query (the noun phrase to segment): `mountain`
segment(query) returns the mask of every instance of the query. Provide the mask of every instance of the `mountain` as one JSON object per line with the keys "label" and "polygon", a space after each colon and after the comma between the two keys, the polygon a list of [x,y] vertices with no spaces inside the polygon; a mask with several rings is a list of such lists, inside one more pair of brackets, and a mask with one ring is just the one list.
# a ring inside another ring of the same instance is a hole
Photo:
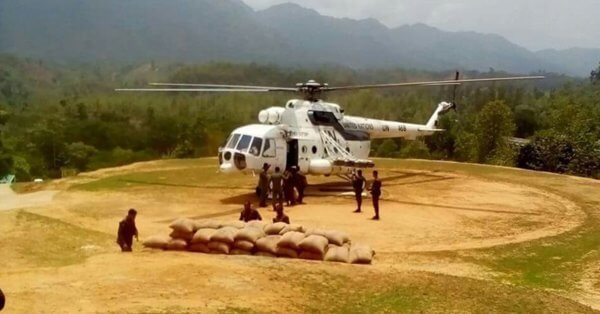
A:
{"label": "mountain", "polygon": [[136,62],[154,60],[192,62],[203,62],[213,60],[241,62],[254,62],[296,65],[338,64],[355,68],[376,67],[399,67],[438,71],[458,69],[486,71],[490,68],[518,73],[551,71],[586,77],[600,59],[600,49],[579,49],[533,52],[510,42],[501,36],[471,32],[447,32],[422,24],[389,28],[374,19],[357,20],[324,16],[315,11],[293,4],[282,4],[257,12],[239,0],[51,0],[0,0],[0,52],[22,56],[64,62],[85,62],[101,60]]}

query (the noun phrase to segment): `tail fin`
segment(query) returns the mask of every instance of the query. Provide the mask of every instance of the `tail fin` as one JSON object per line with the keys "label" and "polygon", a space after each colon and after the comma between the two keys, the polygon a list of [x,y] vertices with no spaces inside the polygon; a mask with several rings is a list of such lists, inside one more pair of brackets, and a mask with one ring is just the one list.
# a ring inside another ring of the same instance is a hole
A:
{"label": "tail fin", "polygon": [[426,125],[428,129],[436,129],[437,127],[438,119],[440,115],[442,115],[455,107],[454,103],[442,102],[440,103],[439,103],[437,108],[434,112],[431,117],[428,121]]}

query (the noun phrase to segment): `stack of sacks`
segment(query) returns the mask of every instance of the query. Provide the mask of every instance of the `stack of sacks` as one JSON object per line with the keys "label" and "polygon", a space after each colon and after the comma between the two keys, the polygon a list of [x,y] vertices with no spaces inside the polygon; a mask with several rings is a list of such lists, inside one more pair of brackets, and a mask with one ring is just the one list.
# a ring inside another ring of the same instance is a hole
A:
{"label": "stack of sacks", "polygon": [[306,236],[303,232],[294,231],[290,231],[283,234],[277,245],[276,253],[278,257],[298,258],[300,249],[300,244]]}
{"label": "stack of sacks", "polygon": [[325,255],[324,260],[330,262],[334,262],[349,263],[349,245],[338,246],[334,244],[329,244],[328,247],[327,251]]}
{"label": "stack of sacks", "polygon": [[185,218],[179,218],[171,223],[169,226],[172,230],[170,234],[171,239],[166,246],[167,250],[184,250],[188,247],[188,242],[191,241],[194,235],[194,223],[192,220]]}
{"label": "stack of sacks", "polygon": [[196,231],[192,239],[188,248],[191,252],[209,253],[210,249],[208,248],[208,244],[212,236],[216,231],[216,229],[210,228],[201,228]]}
{"label": "stack of sacks", "polygon": [[349,250],[349,262],[353,264],[371,264],[373,257],[375,253],[373,249],[369,246],[364,244],[353,244]]}
{"label": "stack of sacks", "polygon": [[157,249],[163,249],[163,250],[167,249],[167,246],[171,240],[172,239],[168,236],[160,235],[156,235],[146,238],[143,242],[144,247],[145,247]]}
{"label": "stack of sacks", "polygon": [[256,251],[255,255],[260,256],[277,257],[277,252],[278,244],[282,236],[278,235],[268,235],[264,237],[258,239],[255,244],[256,246]]}
{"label": "stack of sacks", "polygon": [[315,234],[310,234],[299,243],[299,248],[301,249],[301,253],[299,254],[299,258],[313,260],[323,260],[329,243],[328,239],[324,236]]}
{"label": "stack of sacks", "polygon": [[235,237],[239,230],[239,229],[230,226],[226,226],[216,230],[210,237],[210,240],[207,245],[211,253],[220,254],[229,254],[232,247],[235,241]]}
{"label": "stack of sacks", "polygon": [[256,224],[252,224],[248,223],[245,228],[239,230],[235,236],[235,240],[231,254],[240,255],[252,255],[255,250],[256,241],[265,236],[262,225]]}

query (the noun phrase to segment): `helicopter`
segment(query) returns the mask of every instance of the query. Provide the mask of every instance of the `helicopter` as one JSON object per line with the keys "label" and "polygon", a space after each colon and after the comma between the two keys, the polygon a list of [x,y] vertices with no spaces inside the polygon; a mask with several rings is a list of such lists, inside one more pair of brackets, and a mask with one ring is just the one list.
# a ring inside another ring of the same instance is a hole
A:
{"label": "helicopter", "polygon": [[[455,78],[451,80],[344,86],[333,87],[313,80],[298,84],[294,87],[285,87],[238,85],[171,83],[150,83],[151,88],[116,89],[119,91],[150,92],[245,92],[256,93],[279,92],[298,92],[302,98],[288,100],[283,107],[270,107],[258,112],[258,123],[242,126],[232,131],[222,147],[218,149],[219,172],[226,174],[237,173],[256,173],[262,171],[265,164],[270,165],[269,172],[276,168],[285,169],[294,167],[303,173],[310,175],[338,176],[348,178],[358,169],[372,168],[376,165],[369,157],[371,149],[371,139],[400,138],[412,140],[444,131],[437,127],[438,119],[451,110],[456,110],[457,105],[454,100],[457,86],[467,83],[544,79],[544,76],[524,76],[469,79],[460,79],[458,71]],[[321,96],[327,92],[401,87],[436,86],[454,86],[452,101],[441,101],[425,124],[415,124],[396,121],[390,121],[346,115],[339,104],[324,101]]]}

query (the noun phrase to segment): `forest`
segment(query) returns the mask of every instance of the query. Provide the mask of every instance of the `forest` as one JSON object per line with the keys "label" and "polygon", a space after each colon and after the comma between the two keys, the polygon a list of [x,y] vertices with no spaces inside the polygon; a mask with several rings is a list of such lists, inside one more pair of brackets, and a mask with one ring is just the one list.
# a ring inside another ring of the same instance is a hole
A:
{"label": "forest", "polygon": [[[216,155],[218,148],[235,127],[256,122],[259,110],[271,106],[282,106],[287,99],[299,97],[295,94],[283,93],[264,94],[118,93],[113,90],[120,87],[145,87],[148,82],[161,81],[193,83],[252,84],[286,86],[311,79],[335,85],[396,82],[429,79],[450,79],[453,72],[430,72],[396,68],[357,70],[339,66],[303,67],[284,67],[266,64],[243,64],[221,63],[190,64],[157,62],[126,65],[101,62],[91,64],[63,65],[5,55],[0,55],[0,178],[7,174],[15,174],[18,181],[27,181],[37,178],[56,178],[78,172],[160,158],[187,158]],[[442,117],[439,127],[448,130],[431,137],[414,141],[396,140],[373,141],[372,155],[380,157],[437,159],[493,164],[600,178],[600,64],[597,69],[590,69],[589,79],[577,79],[550,73],[534,73],[548,76],[544,81],[463,85],[458,88],[456,96],[457,110]],[[425,123],[439,101],[452,99],[452,87],[428,87],[376,91],[338,92],[327,95],[327,101],[339,103],[347,114],[408,122]],[[491,69],[487,72],[466,72],[461,75],[468,78],[511,75]],[[516,146],[514,137],[528,140]]]}

